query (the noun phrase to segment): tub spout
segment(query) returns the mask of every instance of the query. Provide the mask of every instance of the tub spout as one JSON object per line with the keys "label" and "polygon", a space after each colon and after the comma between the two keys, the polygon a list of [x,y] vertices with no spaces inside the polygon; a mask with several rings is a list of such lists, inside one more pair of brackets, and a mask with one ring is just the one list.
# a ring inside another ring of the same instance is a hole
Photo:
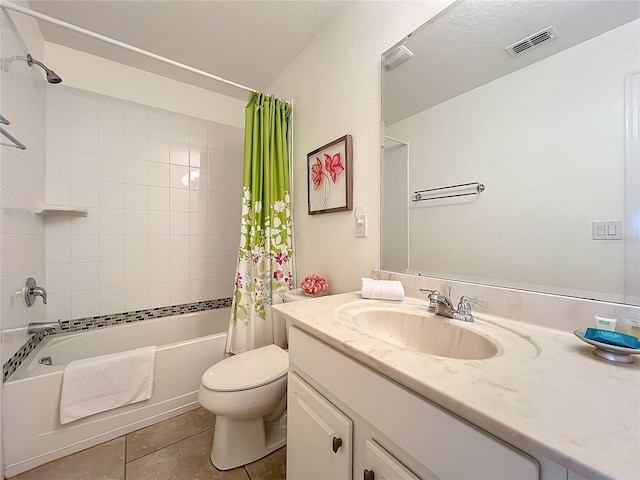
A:
{"label": "tub spout", "polygon": [[42,332],[47,332],[51,331],[60,332],[62,329],[61,321],[59,320],[56,322],[44,322],[29,323],[27,327],[27,333],[32,334]]}

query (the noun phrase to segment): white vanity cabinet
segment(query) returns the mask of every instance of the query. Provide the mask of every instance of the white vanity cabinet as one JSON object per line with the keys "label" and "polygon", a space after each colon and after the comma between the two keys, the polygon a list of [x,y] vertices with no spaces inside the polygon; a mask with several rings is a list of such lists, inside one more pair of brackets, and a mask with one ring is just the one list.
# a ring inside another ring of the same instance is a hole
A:
{"label": "white vanity cabinet", "polygon": [[318,393],[304,382],[294,373],[289,373],[287,400],[288,409],[287,444],[287,478],[315,480],[340,479],[351,479],[352,465],[352,421]]}
{"label": "white vanity cabinet", "polygon": [[[357,480],[443,479],[532,480],[540,478],[540,468],[536,460],[462,420],[292,325],[289,332],[290,374],[289,378],[287,480],[321,479],[326,480],[352,479]],[[342,439],[340,448],[334,454],[331,441],[338,436]]]}

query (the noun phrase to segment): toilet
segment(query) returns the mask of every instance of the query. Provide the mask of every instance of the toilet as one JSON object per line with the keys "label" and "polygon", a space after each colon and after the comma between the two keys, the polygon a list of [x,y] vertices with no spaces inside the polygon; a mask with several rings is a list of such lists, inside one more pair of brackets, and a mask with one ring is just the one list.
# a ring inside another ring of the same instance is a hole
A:
{"label": "toilet", "polygon": [[202,376],[198,397],[198,401],[203,407],[216,415],[211,461],[218,470],[227,470],[248,464],[258,460],[286,444],[286,395],[287,373],[289,365],[288,352],[275,345],[269,345],[260,348],[235,355],[227,358],[210,367]]}

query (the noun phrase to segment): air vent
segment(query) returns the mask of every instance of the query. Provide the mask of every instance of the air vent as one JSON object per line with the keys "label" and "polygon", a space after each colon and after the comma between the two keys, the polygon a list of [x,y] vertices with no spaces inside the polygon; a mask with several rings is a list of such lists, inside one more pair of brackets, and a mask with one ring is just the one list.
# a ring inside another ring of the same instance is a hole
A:
{"label": "air vent", "polygon": [[505,50],[513,57],[515,57],[530,49],[538,46],[546,42],[555,38],[556,36],[554,29],[550,26],[543,30],[536,33],[509,46]]}

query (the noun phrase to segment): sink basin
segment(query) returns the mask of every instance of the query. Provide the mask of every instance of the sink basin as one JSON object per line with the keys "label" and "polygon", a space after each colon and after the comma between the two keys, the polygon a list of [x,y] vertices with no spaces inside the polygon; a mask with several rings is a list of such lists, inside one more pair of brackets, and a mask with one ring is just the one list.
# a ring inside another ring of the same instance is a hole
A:
{"label": "sink basin", "polygon": [[389,304],[374,306],[361,305],[345,305],[338,310],[338,317],[341,321],[351,323],[356,330],[393,345],[420,352],[443,357],[474,360],[490,358],[498,353],[498,347],[486,337],[473,331],[474,323],[464,324],[456,324],[460,321],[444,318],[427,312],[425,307],[405,305],[399,307]]}

